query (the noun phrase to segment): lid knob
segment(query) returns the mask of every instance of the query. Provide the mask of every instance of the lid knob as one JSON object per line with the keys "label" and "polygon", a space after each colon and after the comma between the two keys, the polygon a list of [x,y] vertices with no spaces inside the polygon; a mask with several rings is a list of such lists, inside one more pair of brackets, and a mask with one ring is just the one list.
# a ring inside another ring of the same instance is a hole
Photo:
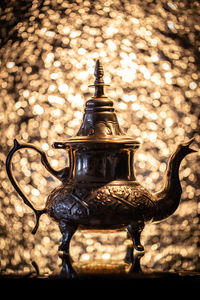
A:
{"label": "lid knob", "polygon": [[110,86],[105,84],[103,78],[104,72],[102,64],[100,60],[98,59],[96,62],[94,73],[95,77],[94,85],[89,85],[89,87],[95,87],[95,93],[93,98],[105,98],[104,91],[104,86]]}

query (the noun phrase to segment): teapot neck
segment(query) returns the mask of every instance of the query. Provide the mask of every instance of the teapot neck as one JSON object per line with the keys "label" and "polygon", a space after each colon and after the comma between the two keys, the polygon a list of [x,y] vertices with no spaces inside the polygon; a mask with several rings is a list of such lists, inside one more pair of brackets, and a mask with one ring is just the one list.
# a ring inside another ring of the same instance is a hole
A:
{"label": "teapot neck", "polygon": [[92,183],[107,183],[115,180],[122,181],[135,181],[134,168],[134,154],[135,150],[134,147],[119,148],[113,147],[103,147],[97,148],[95,144],[86,147],[72,148],[73,165],[71,168],[71,173],[69,177],[70,182],[81,183],[81,182]]}

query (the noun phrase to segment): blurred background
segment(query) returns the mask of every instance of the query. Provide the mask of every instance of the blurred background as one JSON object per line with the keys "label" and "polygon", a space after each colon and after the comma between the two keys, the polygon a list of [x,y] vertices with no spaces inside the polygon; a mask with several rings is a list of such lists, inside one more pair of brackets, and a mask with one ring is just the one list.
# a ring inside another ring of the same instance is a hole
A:
{"label": "blurred background", "polygon": [[[31,234],[35,220],[32,212],[15,192],[8,179],[5,168],[6,157],[13,144],[14,138],[40,146],[46,152],[53,167],[62,169],[67,163],[67,156],[64,150],[56,150],[51,147],[53,142],[65,141],[69,137],[76,135],[82,120],[85,102],[93,95],[93,90],[87,86],[93,83],[95,62],[99,57],[104,65],[105,83],[110,84],[105,94],[113,100],[121,128],[128,134],[142,143],[135,156],[135,168],[137,180],[152,192],[159,191],[163,184],[164,175],[169,157],[178,143],[196,137],[192,147],[198,150],[200,139],[199,133],[200,91],[199,81],[200,75],[200,1],[152,1],[100,0],[92,1],[36,0],[30,1],[13,0],[1,1],[0,20],[0,106],[0,126],[1,130],[0,159],[0,199],[0,261],[2,274],[25,273],[32,270],[31,262],[35,260],[42,274],[49,274],[60,266],[61,261],[58,255],[59,240],[61,236],[58,226],[46,215],[42,215],[39,229],[35,236]],[[199,174],[199,153],[187,156],[181,165],[180,176],[183,190],[181,203],[174,215],[158,224],[146,226],[141,237],[146,251],[141,259],[142,271],[154,270],[163,271],[200,271],[199,254],[200,179]],[[125,231],[103,234],[77,231],[71,243],[71,255],[76,262],[104,261],[122,265],[128,243]],[[33,151],[22,150],[15,155],[13,161],[14,174],[23,189],[37,208],[43,209],[48,193],[60,183],[49,174],[40,162],[40,157]]]}

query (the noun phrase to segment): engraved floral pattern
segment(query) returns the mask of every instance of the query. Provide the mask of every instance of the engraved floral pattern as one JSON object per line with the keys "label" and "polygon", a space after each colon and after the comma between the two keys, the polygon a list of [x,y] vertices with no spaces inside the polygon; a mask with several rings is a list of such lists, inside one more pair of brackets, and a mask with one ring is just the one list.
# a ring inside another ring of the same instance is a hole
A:
{"label": "engraved floral pattern", "polygon": [[[136,221],[141,218],[145,221],[148,221],[152,216],[156,205],[151,201],[149,192],[146,190],[136,182],[134,185],[113,186],[109,185],[102,186],[88,185],[81,188],[81,185],[76,186],[62,185],[54,190],[48,198],[47,203],[47,208],[49,211],[50,215],[58,221],[62,219],[70,219],[86,223],[91,221],[88,219],[106,219],[111,226],[132,221]],[[114,217],[114,219],[109,220],[110,217]]]}

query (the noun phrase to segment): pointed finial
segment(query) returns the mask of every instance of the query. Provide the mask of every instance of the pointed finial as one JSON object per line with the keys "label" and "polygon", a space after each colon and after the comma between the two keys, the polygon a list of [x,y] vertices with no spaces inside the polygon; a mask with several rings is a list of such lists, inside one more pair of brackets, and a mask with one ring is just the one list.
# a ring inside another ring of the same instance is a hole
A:
{"label": "pointed finial", "polygon": [[100,98],[105,97],[104,92],[104,86],[109,86],[105,84],[104,83],[103,77],[104,73],[103,68],[101,61],[98,59],[96,62],[94,73],[94,74],[96,78],[94,82],[94,85],[89,85],[89,87],[95,87],[95,93],[94,98]]}
{"label": "pointed finial", "polygon": [[104,75],[103,67],[101,61],[98,59],[95,66],[94,74],[96,78],[95,82],[93,83],[96,85],[104,85],[103,75]]}

